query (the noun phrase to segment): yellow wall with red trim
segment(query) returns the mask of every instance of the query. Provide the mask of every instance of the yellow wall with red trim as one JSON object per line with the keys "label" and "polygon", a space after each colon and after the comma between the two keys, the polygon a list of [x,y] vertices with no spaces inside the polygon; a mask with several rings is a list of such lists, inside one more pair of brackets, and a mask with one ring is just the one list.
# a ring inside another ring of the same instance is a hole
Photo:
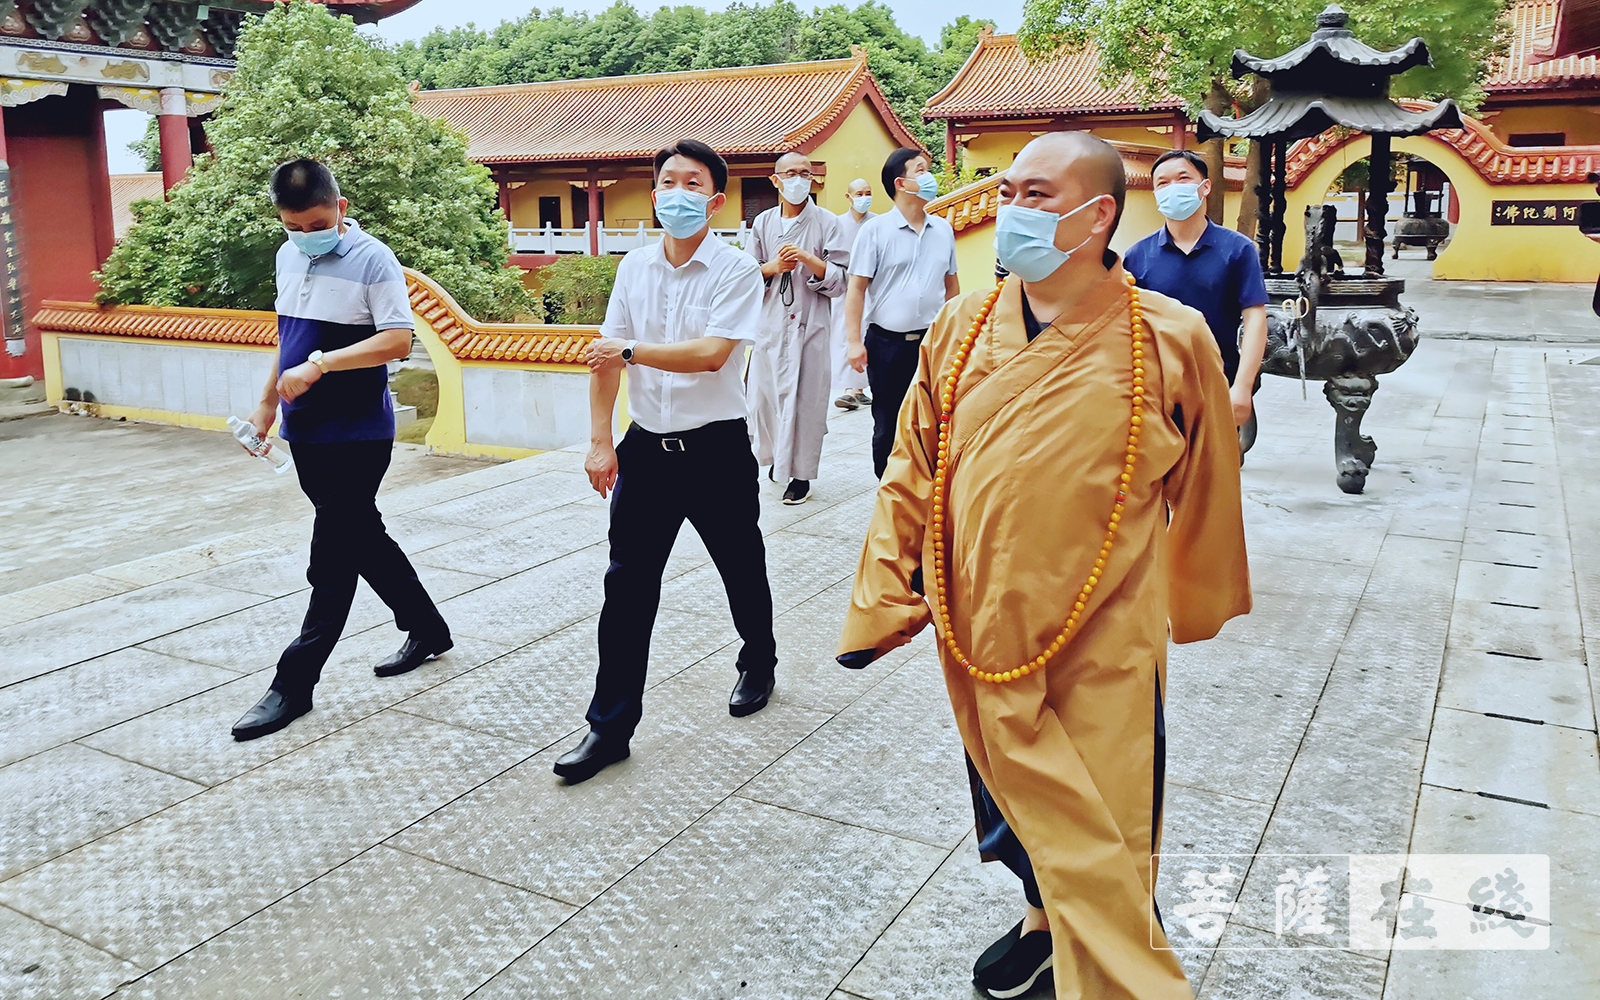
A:
{"label": "yellow wall with red trim", "polygon": [[1509,145],[1513,134],[1560,132],[1564,134],[1564,145],[1600,144],[1600,109],[1593,105],[1557,104],[1553,105],[1520,105],[1501,108],[1483,115],[1484,122],[1501,141]]}
{"label": "yellow wall with red trim", "polygon": [[[1038,134],[1042,133],[1026,131],[998,131],[981,133],[966,140],[963,165],[969,168],[999,171],[1008,168],[1018,152]],[[1158,129],[1137,127],[1091,128],[1090,133],[1107,140],[1162,147],[1171,147],[1173,130],[1169,127]]]}
{"label": "yellow wall with red trim", "polygon": [[[1600,247],[1572,226],[1491,226],[1491,203],[1497,200],[1520,201],[1595,200],[1595,187],[1587,184],[1490,184],[1450,144],[1425,136],[1392,140],[1394,150],[1423,157],[1446,174],[1460,201],[1460,222],[1449,244],[1440,251],[1432,272],[1438,279],[1577,282],[1594,283],[1600,272]],[[1285,269],[1297,267],[1304,248],[1304,211],[1308,205],[1321,203],[1331,183],[1347,166],[1369,155],[1370,139],[1359,135],[1329,155],[1287,194],[1283,256]]]}

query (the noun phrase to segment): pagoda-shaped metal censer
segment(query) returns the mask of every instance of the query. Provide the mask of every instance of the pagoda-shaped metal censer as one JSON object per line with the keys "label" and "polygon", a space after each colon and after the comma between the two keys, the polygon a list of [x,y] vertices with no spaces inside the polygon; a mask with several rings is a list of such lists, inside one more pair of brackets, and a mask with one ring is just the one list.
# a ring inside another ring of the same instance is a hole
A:
{"label": "pagoda-shaped metal censer", "polygon": [[[1393,51],[1378,51],[1353,37],[1345,10],[1332,4],[1317,17],[1317,28],[1305,45],[1272,60],[1235,50],[1231,72],[1237,80],[1252,72],[1270,84],[1270,99],[1250,114],[1236,119],[1200,112],[1197,138],[1248,137],[1260,162],[1257,245],[1270,297],[1287,308],[1268,310],[1269,340],[1263,371],[1276,375],[1324,380],[1324,393],[1338,415],[1335,448],[1339,487],[1347,493],[1361,493],[1377,447],[1359,428],[1377,386],[1376,376],[1396,370],[1410,355],[1418,340],[1416,313],[1398,301],[1405,282],[1384,277],[1385,219],[1392,185],[1391,138],[1462,127],[1459,109],[1448,99],[1425,111],[1409,111],[1388,98],[1389,78],[1431,61],[1424,41],[1417,37]],[[1306,209],[1306,249],[1295,275],[1284,274],[1282,261],[1288,147],[1334,127],[1365,133],[1371,137],[1370,184],[1365,215],[1365,261],[1361,271],[1347,271],[1333,244],[1334,206],[1316,205]]]}

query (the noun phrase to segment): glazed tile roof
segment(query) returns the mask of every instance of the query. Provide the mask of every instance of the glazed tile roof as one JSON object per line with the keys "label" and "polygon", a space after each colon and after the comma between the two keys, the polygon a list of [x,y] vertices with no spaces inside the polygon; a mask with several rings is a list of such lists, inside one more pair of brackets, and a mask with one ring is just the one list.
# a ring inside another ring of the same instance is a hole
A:
{"label": "glazed tile roof", "polygon": [[1600,88],[1600,59],[1592,55],[1546,59],[1542,54],[1551,50],[1560,6],[1559,0],[1519,0],[1509,11],[1510,44],[1506,55],[1490,60],[1484,88],[1491,99],[1499,95],[1575,88]]}
{"label": "glazed tile roof", "polygon": [[920,146],[894,114],[868,68],[864,53],[846,59],[419,92],[414,107],[426,116],[443,118],[470,136],[469,156],[482,163],[501,163],[649,159],[663,147],[685,136],[697,137],[725,155],[773,155],[792,150],[808,152],[830,134],[861,99],[871,102],[901,145]]}
{"label": "glazed tile roof", "polygon": [[[927,211],[945,218],[957,232],[993,220],[999,205],[999,185],[1003,175],[999,172],[928,202]],[[1129,190],[1150,190],[1152,186],[1151,173],[1155,159],[1169,148],[1113,141],[1113,145],[1121,155]],[[1225,161],[1224,170],[1226,188],[1231,191],[1242,191],[1245,166],[1244,160],[1230,158]]]}
{"label": "glazed tile roof", "polygon": [[598,327],[532,324],[486,324],[473,320],[435,281],[407,268],[408,288],[413,310],[427,320],[452,354],[461,360],[583,365],[583,351],[598,335]]}
{"label": "glazed tile roof", "polygon": [[923,110],[923,120],[1024,118],[1033,116],[1180,110],[1183,102],[1171,95],[1147,104],[1131,81],[1109,90],[1099,80],[1098,55],[1093,46],[1071,53],[1057,55],[1036,63],[1029,61],[1018,46],[1017,35],[997,35],[986,32],[980,36],[977,47],[949,85],[929,99]]}
{"label": "glazed tile roof", "polygon": [[160,199],[164,193],[162,174],[158,172],[119,174],[110,175],[114,236],[120,240],[132,223],[131,205],[133,201],[145,199]]}
{"label": "glazed tile roof", "polygon": [[1533,61],[1563,58],[1570,55],[1582,55],[1600,50],[1600,0],[1561,0],[1556,5],[1554,29],[1549,38],[1534,45]]}
{"label": "glazed tile roof", "polygon": [[111,335],[211,343],[277,346],[277,316],[274,312],[132,305],[126,306],[98,306],[88,303],[52,301],[46,300],[33,317],[34,326],[47,332]]}
{"label": "glazed tile roof", "polygon": [[[99,306],[89,303],[45,301],[33,317],[34,326],[51,333],[104,335],[274,347],[277,343],[277,316],[274,312],[149,306]],[[411,269],[405,269],[412,309],[426,319],[452,354],[460,360],[583,365],[582,353],[599,332],[595,326],[482,323],[468,316],[447,292],[431,279]]]}
{"label": "glazed tile roof", "polygon": [[[1429,133],[1429,137],[1448,144],[1468,162],[1480,176],[1491,184],[1585,183],[1589,173],[1600,169],[1600,145],[1548,147],[1511,147],[1504,144],[1481,121],[1462,115],[1463,128],[1441,130]],[[1320,162],[1353,137],[1346,133],[1330,131],[1291,146],[1286,162],[1287,184],[1296,185]],[[1425,111],[1434,106],[1429,102],[1404,100],[1398,102],[1408,110]]]}

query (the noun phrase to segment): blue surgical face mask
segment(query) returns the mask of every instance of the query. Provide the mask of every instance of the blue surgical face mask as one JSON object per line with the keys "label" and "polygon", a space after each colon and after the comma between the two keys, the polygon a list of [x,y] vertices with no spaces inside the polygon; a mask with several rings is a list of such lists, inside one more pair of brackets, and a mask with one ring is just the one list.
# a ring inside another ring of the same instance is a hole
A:
{"label": "blue surgical face mask", "polygon": [[870,195],[861,195],[851,199],[852,206],[857,213],[866,214],[871,208],[874,198]]}
{"label": "blue surgical face mask", "polygon": [[1174,221],[1182,221],[1192,217],[1202,204],[1202,199],[1199,193],[1199,185],[1191,183],[1173,183],[1156,190],[1154,194],[1158,209],[1164,217]]}
{"label": "blue surgical face mask", "polygon": [[930,201],[938,196],[938,178],[930,172],[925,172],[916,178],[916,187],[913,193],[925,201]]}
{"label": "blue surgical face mask", "polygon": [[706,195],[681,188],[658,189],[655,199],[655,213],[663,229],[671,236],[677,239],[686,239],[693,236],[708,225],[708,207],[709,199]]}
{"label": "blue surgical face mask", "polygon": [[1059,223],[1100,200],[1100,195],[1064,215],[1015,205],[1002,205],[997,209],[995,248],[1000,265],[1025,282],[1038,282],[1048,277],[1068,261],[1073,253],[1082,248],[1093,237],[1092,233],[1071,250],[1062,250],[1055,245],[1055,236]]}
{"label": "blue surgical face mask", "polygon": [[299,250],[309,257],[314,258],[332,252],[337,246],[341,238],[337,226],[329,229],[311,232],[305,232],[285,229],[288,238]]}

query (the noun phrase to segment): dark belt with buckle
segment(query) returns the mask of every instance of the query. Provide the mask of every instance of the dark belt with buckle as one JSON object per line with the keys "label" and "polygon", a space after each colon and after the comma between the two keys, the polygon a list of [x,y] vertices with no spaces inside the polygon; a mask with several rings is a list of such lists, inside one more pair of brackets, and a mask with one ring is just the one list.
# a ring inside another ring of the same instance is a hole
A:
{"label": "dark belt with buckle", "polygon": [[697,449],[707,446],[714,446],[723,441],[747,441],[747,424],[743,418],[713,422],[691,430],[665,435],[651,432],[636,424],[631,427],[627,434],[659,444],[662,450],[669,453],[687,453],[690,444],[695,444]]}
{"label": "dark belt with buckle", "polygon": [[927,329],[907,332],[889,330],[876,324],[869,324],[867,332],[892,340],[903,340],[907,342],[918,342],[926,335]]}

